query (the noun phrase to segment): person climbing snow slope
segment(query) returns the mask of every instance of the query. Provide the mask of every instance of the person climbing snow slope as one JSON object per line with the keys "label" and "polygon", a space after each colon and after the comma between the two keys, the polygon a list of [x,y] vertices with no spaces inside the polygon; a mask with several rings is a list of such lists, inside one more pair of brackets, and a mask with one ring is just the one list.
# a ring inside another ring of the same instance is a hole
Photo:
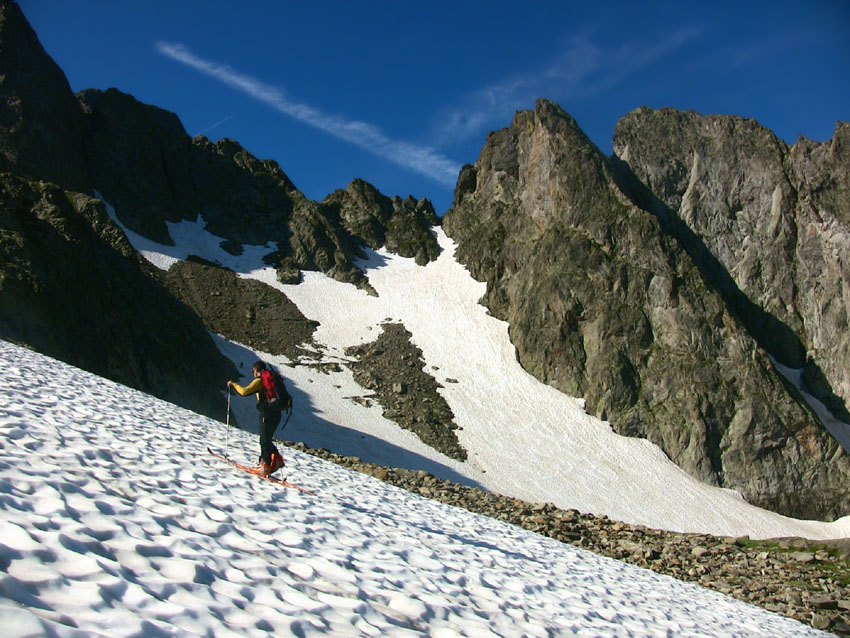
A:
{"label": "person climbing snow slope", "polygon": [[227,386],[233,389],[242,396],[257,395],[257,409],[259,413],[259,430],[260,452],[259,465],[250,469],[253,472],[266,477],[283,467],[284,463],[279,451],[273,443],[272,438],[281,420],[282,411],[291,410],[291,398],[286,390],[282,377],[274,370],[269,370],[265,363],[258,360],[253,367],[253,374],[254,378],[251,383],[244,387],[233,381],[228,381]]}

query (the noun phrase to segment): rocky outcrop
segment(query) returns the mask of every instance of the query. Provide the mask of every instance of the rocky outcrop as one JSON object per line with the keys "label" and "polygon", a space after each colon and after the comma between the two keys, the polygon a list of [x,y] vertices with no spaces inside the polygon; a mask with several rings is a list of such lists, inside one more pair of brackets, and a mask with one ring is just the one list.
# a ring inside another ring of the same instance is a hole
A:
{"label": "rocky outcrop", "polygon": [[186,261],[173,265],[168,271],[157,273],[168,290],[194,310],[208,329],[232,341],[244,344],[258,351],[276,355],[284,355],[291,361],[298,361],[305,353],[302,346],[312,344],[313,333],[318,324],[306,318],[289,298],[276,289],[256,280],[237,277],[235,272],[190,256]]}
{"label": "rocky outcrop", "polygon": [[114,207],[118,218],[132,230],[162,243],[172,243],[165,223],[202,217],[210,232],[223,238],[234,251],[242,244],[262,245],[275,241],[279,248],[269,256],[278,269],[281,282],[298,283],[300,270],[319,270],[338,280],[369,288],[365,278],[354,262],[362,255],[361,244],[373,248],[383,247],[426,264],[440,252],[429,228],[438,222],[429,200],[389,198],[362,180],[354,180],[347,190],[335,192],[322,203],[310,201],[297,189],[274,160],[258,160],[235,141],[224,139],[214,143],[203,137],[189,138],[175,114],[140,102],[116,90],[84,90],[78,97],[86,114],[89,131],[87,153],[94,188]]}
{"label": "rocky outcrop", "polygon": [[832,518],[848,512],[842,493],[850,475],[848,458],[813,418],[792,396],[762,349],[705,279],[700,267],[656,216],[635,202],[625,166],[602,155],[567,114],[550,102],[539,100],[533,112],[518,112],[510,128],[491,133],[476,164],[462,169],[453,205],[443,220],[444,229],[458,243],[457,256],[488,289],[483,300],[494,315],[509,322],[511,337],[523,366],[536,377],[569,394],[586,398],[589,411],[608,421],[621,434],[646,437],[660,446],[679,466],[703,481],[741,491],[750,502],[795,516]]}
{"label": "rocky outcrop", "polygon": [[0,172],[0,212],[0,337],[30,346],[46,354],[207,415],[223,418],[225,407],[221,385],[235,372],[233,366],[218,352],[198,318],[152,279],[149,265],[140,261],[121,231],[108,218],[101,203],[88,195],[93,194],[85,150],[89,132],[87,121],[61,70],[46,53],[16,3],[0,2]]}
{"label": "rocky outcrop", "polygon": [[92,179],[93,188],[116,209],[119,218],[124,225],[145,236],[161,243],[172,244],[165,221],[178,222],[184,217],[180,202],[185,202],[195,211],[194,220],[200,212],[199,203],[189,178],[189,168],[185,160],[191,149],[191,140],[174,114],[145,105],[115,89],[106,91],[86,90],[77,95],[77,107],[86,120],[88,132],[85,143],[85,155]]}
{"label": "rocky outcrop", "polygon": [[322,204],[333,215],[338,216],[347,231],[373,250],[386,246],[389,251],[404,257],[414,258],[419,265],[424,265],[437,258],[440,251],[437,241],[430,229],[439,223],[432,204],[426,199],[416,200],[411,197],[404,199],[397,196],[390,198],[382,195],[375,187],[360,179],[354,181],[344,190],[338,190],[326,197]]}
{"label": "rocky outcrop", "polygon": [[112,89],[107,91],[89,90],[81,92],[78,97],[87,117],[90,132],[87,153],[94,188],[113,206],[119,219],[131,229],[160,243],[173,244],[165,222],[194,221],[200,215],[211,233],[223,238],[230,250],[238,252],[243,244],[261,245],[276,241],[279,249],[271,255],[286,281],[298,280],[298,270],[321,270],[342,281],[361,283],[366,280],[353,263],[357,254],[357,243],[315,203],[306,199],[274,161],[257,159],[236,142],[226,139],[213,143],[203,137],[189,138],[175,114],[139,102],[133,97]]}
{"label": "rocky outcrop", "polygon": [[120,229],[109,218],[101,201],[82,194],[65,191],[50,183],[32,181],[0,173],[0,338],[28,345],[48,355],[209,416],[222,419],[226,408],[222,390],[228,378],[236,378],[235,368],[217,350],[201,322],[190,309],[169,295],[151,276],[148,265],[139,258]]}
{"label": "rocky outcrop", "polygon": [[[346,355],[355,358],[349,365],[358,384],[370,391],[384,409],[384,417],[415,433],[425,444],[453,459],[463,461],[467,460],[467,451],[461,446],[455,432],[458,428],[451,409],[438,391],[441,386],[426,370],[421,350],[411,342],[412,335],[400,324],[388,323],[383,325],[382,332],[374,342],[346,349]],[[368,402],[371,398],[361,396],[360,400]]]}
{"label": "rocky outcrop", "polygon": [[704,115],[670,109],[654,110],[643,107],[630,113],[617,124],[614,137],[615,152],[659,200],[653,208],[670,226],[755,337],[779,361],[793,368],[803,368],[808,390],[830,406],[836,415],[850,421],[846,406],[850,400],[850,260],[846,254],[850,241],[850,124],[839,123],[830,142],[818,143],[802,138],[791,148],[754,120],[730,116]]}

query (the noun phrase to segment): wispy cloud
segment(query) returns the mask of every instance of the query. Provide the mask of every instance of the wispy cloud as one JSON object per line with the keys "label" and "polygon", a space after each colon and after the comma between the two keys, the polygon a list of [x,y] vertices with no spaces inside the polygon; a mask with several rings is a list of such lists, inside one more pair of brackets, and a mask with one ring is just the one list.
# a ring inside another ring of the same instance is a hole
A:
{"label": "wispy cloud", "polygon": [[228,121],[234,117],[231,115],[209,126],[198,133],[195,136],[204,134],[213,129]]}
{"label": "wispy cloud", "polygon": [[454,186],[461,166],[433,149],[389,138],[377,127],[369,123],[326,114],[312,106],[290,100],[281,90],[225,65],[221,65],[197,56],[184,46],[160,41],[155,46],[159,53],[215,79],[236,90],[240,91],[280,112],[395,163],[421,174],[448,187]]}
{"label": "wispy cloud", "polygon": [[629,76],[642,70],[671,54],[700,33],[697,28],[686,28],[649,43],[636,40],[624,42],[612,47],[599,45],[588,32],[574,35],[567,41],[567,45],[559,55],[543,68],[512,76],[467,95],[460,105],[443,113],[437,136],[443,146],[464,140],[489,128],[495,123],[503,125],[516,109],[531,107],[538,96],[562,101],[579,98],[594,97],[612,89]]}

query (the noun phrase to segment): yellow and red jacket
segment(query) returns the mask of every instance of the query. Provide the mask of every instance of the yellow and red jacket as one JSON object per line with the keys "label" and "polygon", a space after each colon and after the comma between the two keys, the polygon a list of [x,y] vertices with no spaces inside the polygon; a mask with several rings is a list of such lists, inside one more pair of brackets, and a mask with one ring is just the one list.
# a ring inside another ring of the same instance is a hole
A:
{"label": "yellow and red jacket", "polygon": [[263,388],[262,378],[256,377],[245,387],[241,386],[235,382],[232,382],[231,386],[242,396],[248,396],[252,394],[257,394],[257,401],[259,402],[261,398],[260,392]]}

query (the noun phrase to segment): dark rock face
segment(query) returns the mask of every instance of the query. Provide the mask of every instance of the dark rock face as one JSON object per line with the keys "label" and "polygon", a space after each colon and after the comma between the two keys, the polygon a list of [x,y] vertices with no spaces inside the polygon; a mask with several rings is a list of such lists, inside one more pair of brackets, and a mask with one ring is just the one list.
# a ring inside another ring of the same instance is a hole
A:
{"label": "dark rock face", "polygon": [[28,178],[51,181],[69,190],[91,193],[81,150],[85,123],[77,106],[63,72],[45,52],[16,3],[2,2],[0,6],[0,172],[12,172]]}
{"label": "dark rock face", "polygon": [[400,324],[389,323],[383,325],[383,331],[376,341],[347,349],[346,355],[356,357],[356,361],[351,364],[355,381],[363,387],[374,392],[376,397],[384,409],[384,416],[416,434],[424,443],[451,458],[462,461],[466,460],[467,452],[460,444],[455,433],[457,428],[452,411],[438,391],[439,383],[424,370],[425,363],[421,351],[411,341],[411,334]]}
{"label": "dark rock face", "polygon": [[322,203],[325,208],[341,219],[342,224],[351,235],[359,239],[369,248],[376,249],[386,246],[388,250],[403,257],[414,258],[419,265],[424,265],[437,258],[440,251],[436,239],[430,229],[438,224],[433,205],[426,199],[416,200],[411,197],[404,199],[396,196],[391,199],[363,180],[355,180],[344,190],[338,190],[328,196]]}
{"label": "dark rock face", "polygon": [[67,192],[50,183],[32,181],[0,173],[0,338],[28,345],[48,355],[209,416],[222,419],[226,410],[222,390],[228,378],[235,378],[235,368],[218,352],[201,322],[190,309],[169,295],[150,275],[149,266],[138,257],[119,228],[109,218],[101,202],[83,194]]}
{"label": "dark rock face", "polygon": [[87,196],[93,193],[85,149],[90,132],[85,117],[61,70],[47,55],[15,2],[2,2],[0,12],[0,171],[0,214],[0,337],[29,345],[51,356],[219,419],[225,414],[221,389],[235,369],[217,350],[197,317],[156,283],[147,264],[140,261],[120,230],[108,219],[101,203]]}
{"label": "dark rock face", "polygon": [[306,199],[274,161],[257,159],[235,142],[225,139],[213,143],[203,137],[189,138],[175,114],[136,101],[133,97],[112,89],[108,91],[88,90],[78,95],[86,115],[91,133],[87,150],[94,188],[113,206],[119,219],[134,231],[161,243],[173,244],[165,222],[193,221],[202,216],[210,232],[229,241],[236,251],[241,244],[261,245],[278,241],[279,249],[273,257],[289,278],[298,277],[291,272],[302,269],[323,271],[343,281],[358,283],[363,280],[362,273],[353,266],[357,246],[344,231],[324,214],[319,205]]}
{"label": "dark rock face", "polygon": [[78,94],[78,110],[85,114],[88,130],[85,148],[86,159],[92,178],[93,188],[113,206],[122,223],[139,233],[161,243],[172,244],[164,221],[177,222],[184,218],[181,202],[194,211],[194,220],[200,212],[199,203],[189,179],[189,166],[184,160],[191,148],[191,141],[176,116],[164,110],[144,105],[115,89],[106,91],[88,90]]}
{"label": "dark rock face", "polygon": [[476,164],[462,169],[453,206],[444,219],[444,228],[458,243],[457,255],[475,277],[489,283],[484,302],[496,316],[509,322],[511,337],[523,366],[538,378],[571,395],[585,397],[589,411],[607,420],[622,434],[647,437],[662,448],[678,465],[701,480],[741,491],[749,501],[790,515],[832,518],[847,511],[841,493],[850,475],[850,463],[837,444],[792,397],[762,350],[705,280],[697,264],[663,227],[657,216],[638,206],[624,187],[631,182],[622,165],[603,156],[559,106],[540,100],[534,112],[519,112],[510,128],[491,134]]}
{"label": "dark rock face", "polygon": [[615,152],[659,199],[654,211],[689,231],[678,235],[759,342],[779,361],[794,368],[804,368],[809,389],[839,415],[848,420],[847,404],[850,399],[850,305],[846,302],[850,288],[850,263],[847,259],[847,247],[850,243],[850,124],[840,122],[831,141],[821,144],[802,138],[791,148],[753,120],[729,116],[706,116],[691,112],[641,108],[630,113],[617,124],[614,139]]}
{"label": "dark rock face", "polygon": [[261,282],[237,277],[232,271],[191,258],[174,265],[166,272],[159,274],[165,285],[175,296],[193,309],[208,328],[230,340],[245,344],[256,350],[276,355],[282,354],[296,362],[304,353],[301,346],[312,342],[312,335],[318,324],[305,318],[292,301],[277,290]]}
{"label": "dark rock face", "polygon": [[275,162],[257,160],[234,141],[226,139],[213,143],[204,137],[190,138],[175,114],[141,102],[115,89],[104,91],[89,89],[77,95],[88,122],[87,159],[91,169],[93,186],[115,209],[119,219],[131,229],[160,243],[172,244],[165,222],[194,221],[201,214],[211,232],[241,244],[264,244],[268,241],[285,240],[287,220],[303,197]]}

